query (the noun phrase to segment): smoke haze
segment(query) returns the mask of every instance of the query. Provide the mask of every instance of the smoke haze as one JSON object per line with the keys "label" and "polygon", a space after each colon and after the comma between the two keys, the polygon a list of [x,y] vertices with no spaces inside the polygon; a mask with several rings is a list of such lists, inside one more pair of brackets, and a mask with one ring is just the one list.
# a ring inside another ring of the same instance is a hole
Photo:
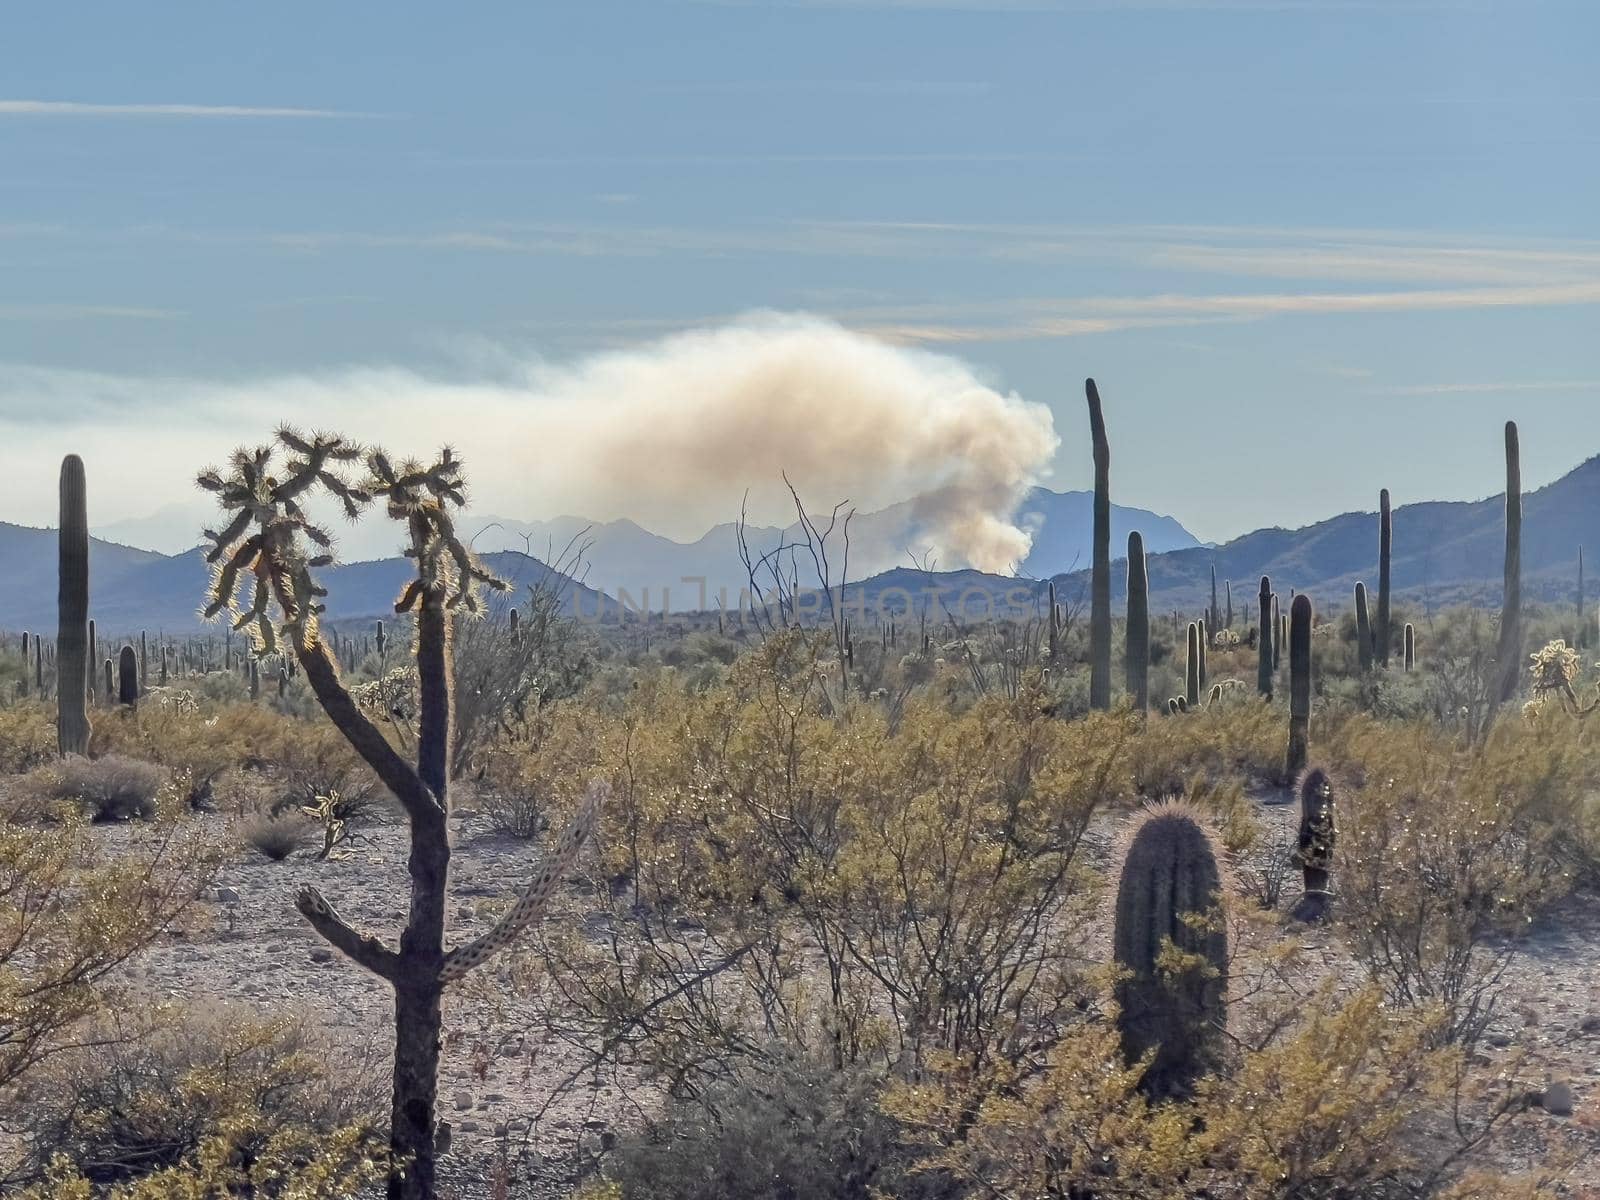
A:
{"label": "smoke haze", "polygon": [[[61,454],[76,450],[88,460],[94,521],[114,493],[117,512],[134,517],[181,498],[196,469],[223,459],[235,443],[259,441],[281,420],[341,432],[419,457],[448,442],[465,457],[474,510],[526,517],[577,513],[600,521],[626,517],[667,536],[691,539],[736,516],[748,487],[752,522],[787,525],[795,515],[781,479],[785,472],[814,512],[846,499],[864,512],[910,499],[920,544],[932,548],[943,565],[1007,571],[1026,554],[1030,538],[1012,519],[1018,501],[1045,469],[1058,444],[1048,408],[990,388],[958,359],[892,345],[807,316],[762,315],[564,364],[500,354],[467,379],[443,379],[394,368],[362,368],[241,382],[151,380],[19,367],[0,367],[0,430],[38,477],[18,493],[49,498]],[[13,518],[51,525],[54,507],[44,502]]]}

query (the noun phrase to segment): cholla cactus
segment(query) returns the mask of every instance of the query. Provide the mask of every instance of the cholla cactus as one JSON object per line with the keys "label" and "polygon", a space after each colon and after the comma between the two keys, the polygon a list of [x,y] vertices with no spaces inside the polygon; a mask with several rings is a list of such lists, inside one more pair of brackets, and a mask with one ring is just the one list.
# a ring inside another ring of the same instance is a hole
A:
{"label": "cholla cactus", "polygon": [[[199,486],[215,494],[230,519],[221,530],[208,531],[208,561],[215,569],[204,612],[211,618],[228,611],[233,629],[249,629],[257,655],[276,653],[285,641],[323,710],[406,811],[411,833],[409,918],[396,946],[353,928],[313,886],[300,890],[295,905],[315,930],[350,959],[387,981],[395,995],[394,1087],[391,1114],[391,1200],[431,1200],[435,1193],[435,1114],[444,986],[503,947],[538,916],[551,890],[576,859],[605,795],[603,781],[592,785],[584,808],[546,858],[521,902],[484,938],[450,951],[445,944],[450,847],[448,787],[453,718],[451,616],[481,611],[480,586],[503,590],[508,586],[482,567],[455,531],[453,512],[466,504],[459,462],[447,448],[431,466],[409,461],[395,467],[380,450],[365,450],[330,433],[307,437],[281,428],[273,444],[235,452],[227,473],[213,469],[200,474]],[[347,689],[317,623],[327,594],[312,573],[333,561],[331,536],[309,520],[303,504],[317,492],[336,500],[352,520],[378,498],[391,518],[406,525],[415,574],[395,604],[395,612],[415,614],[414,664],[418,680],[415,763],[402,756]],[[253,580],[248,602],[240,603],[241,584]],[[329,796],[325,807],[336,817],[337,803]],[[364,464],[365,477],[351,477]]]}
{"label": "cholla cactus", "polygon": [[1580,701],[1572,686],[1578,675],[1580,667],[1580,658],[1576,649],[1568,646],[1564,639],[1555,639],[1530,656],[1531,666],[1530,672],[1533,696],[1530,706],[1540,709],[1546,699],[1553,696],[1569,711],[1580,717],[1586,716],[1600,706],[1600,688],[1594,700],[1586,705]]}

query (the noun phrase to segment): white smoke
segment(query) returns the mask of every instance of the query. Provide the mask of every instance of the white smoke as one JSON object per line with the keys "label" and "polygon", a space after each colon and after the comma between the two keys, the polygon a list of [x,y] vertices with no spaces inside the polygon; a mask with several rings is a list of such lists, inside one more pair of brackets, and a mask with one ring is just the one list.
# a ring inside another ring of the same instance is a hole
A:
{"label": "white smoke", "polygon": [[[52,496],[59,455],[73,449],[89,459],[92,489],[134,516],[181,497],[196,468],[223,459],[235,443],[259,441],[280,420],[330,429],[418,457],[448,442],[465,457],[474,510],[523,518],[576,513],[599,520],[627,517],[668,536],[690,538],[737,516],[747,488],[753,522],[787,524],[795,515],[781,479],[785,472],[813,511],[847,499],[862,512],[910,499],[922,542],[932,546],[942,565],[1008,571],[1026,554],[1031,538],[1012,516],[1058,445],[1048,408],[989,388],[960,360],[888,344],[812,317],[764,315],[562,365],[504,356],[473,379],[448,380],[394,368],[363,368],[242,382],[152,380],[0,367],[0,431],[17,450],[36,449],[40,476],[17,493]],[[49,523],[52,512],[14,516]]]}

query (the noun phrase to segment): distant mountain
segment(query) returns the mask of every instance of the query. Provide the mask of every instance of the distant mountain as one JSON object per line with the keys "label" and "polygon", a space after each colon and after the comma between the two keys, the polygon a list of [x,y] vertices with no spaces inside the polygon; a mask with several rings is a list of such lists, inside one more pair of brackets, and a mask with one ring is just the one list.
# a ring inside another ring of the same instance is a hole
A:
{"label": "distant mountain", "polygon": [[[1220,595],[1227,580],[1233,581],[1235,610],[1256,597],[1260,576],[1268,574],[1281,597],[1292,589],[1310,594],[1319,607],[1340,611],[1351,606],[1354,585],[1359,579],[1375,590],[1377,578],[1378,526],[1376,511],[1343,514],[1297,530],[1262,529],[1214,547],[1180,550],[1148,558],[1152,611],[1195,611],[1209,601],[1211,569],[1215,564]],[[1419,502],[1394,509],[1393,584],[1396,594],[1433,608],[1460,602],[1499,604],[1503,584],[1504,492],[1473,502]],[[1523,496],[1522,569],[1525,598],[1555,602],[1575,599],[1577,548],[1589,546],[1594,579],[1600,576],[1600,458],[1596,456],[1547,486]],[[1070,589],[1084,586],[1088,574],[1077,571],[1062,582]],[[1125,573],[1112,571],[1114,594],[1124,594]]]}
{"label": "distant mountain", "polygon": [[[660,611],[664,591],[671,609],[715,607],[719,593],[725,592],[730,607],[749,583],[739,552],[739,531],[735,522],[720,524],[693,542],[681,543],[653,533],[628,519],[596,524],[571,515],[547,521],[519,521],[503,517],[464,518],[461,527],[473,533],[476,547],[530,550],[561,566],[565,548],[582,549],[586,582],[611,594],[626,594],[637,605],[647,596],[651,608]],[[1092,492],[1058,493],[1035,487],[1017,510],[1017,520],[1034,534],[1033,549],[1019,570],[1023,576],[1047,576],[1087,563],[1091,554]],[[919,561],[928,541],[917,523],[914,502],[907,501],[876,512],[856,514],[850,523],[849,577],[860,580]],[[1150,553],[1201,545],[1174,518],[1112,504],[1113,544],[1125,544],[1128,530],[1143,531]],[[750,526],[745,531],[747,543],[756,557],[784,543],[792,544],[802,537],[797,523],[788,527]],[[819,582],[807,556],[801,553],[795,562],[803,586]],[[833,572],[841,568],[842,537],[837,533],[830,541]]]}
{"label": "distant mountain", "polygon": [[[91,615],[103,633],[117,638],[136,631],[192,632],[204,627],[199,614],[211,573],[198,549],[169,557],[90,539]],[[0,629],[31,630],[54,638],[56,630],[56,532],[0,524]],[[318,575],[329,590],[325,620],[335,623],[390,615],[403,586],[415,570],[408,559],[395,558],[330,567]],[[518,551],[483,554],[484,564],[524,595],[528,586],[549,580],[553,571],[545,564]],[[570,580],[561,583],[567,611],[604,612],[604,599],[591,589]]]}

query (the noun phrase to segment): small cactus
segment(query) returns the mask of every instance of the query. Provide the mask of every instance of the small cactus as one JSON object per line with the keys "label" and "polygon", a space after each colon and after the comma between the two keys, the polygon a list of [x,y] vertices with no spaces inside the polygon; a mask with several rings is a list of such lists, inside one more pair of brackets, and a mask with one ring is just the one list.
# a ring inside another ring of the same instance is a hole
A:
{"label": "small cactus", "polygon": [[1363,582],[1358,581],[1354,588],[1356,624],[1356,634],[1359,668],[1363,674],[1370,673],[1373,665],[1373,653],[1372,632],[1370,623],[1366,589]]}
{"label": "small cactus", "polygon": [[1336,831],[1334,796],[1329,776],[1325,770],[1316,767],[1305,774],[1299,786],[1301,817],[1297,844],[1291,860],[1303,870],[1303,895],[1292,912],[1293,918],[1306,922],[1320,921],[1326,916],[1332,897],[1330,882]]}
{"label": "small cactus", "polygon": [[1124,857],[1117,891],[1113,936],[1114,957],[1123,974],[1116,987],[1123,1052],[1130,1063],[1152,1056],[1140,1087],[1154,1097],[1187,1096],[1198,1077],[1217,1064],[1226,1023],[1227,935],[1219,916],[1223,885],[1213,838],[1194,811],[1183,805],[1165,804],[1148,808],[1136,823]]}

